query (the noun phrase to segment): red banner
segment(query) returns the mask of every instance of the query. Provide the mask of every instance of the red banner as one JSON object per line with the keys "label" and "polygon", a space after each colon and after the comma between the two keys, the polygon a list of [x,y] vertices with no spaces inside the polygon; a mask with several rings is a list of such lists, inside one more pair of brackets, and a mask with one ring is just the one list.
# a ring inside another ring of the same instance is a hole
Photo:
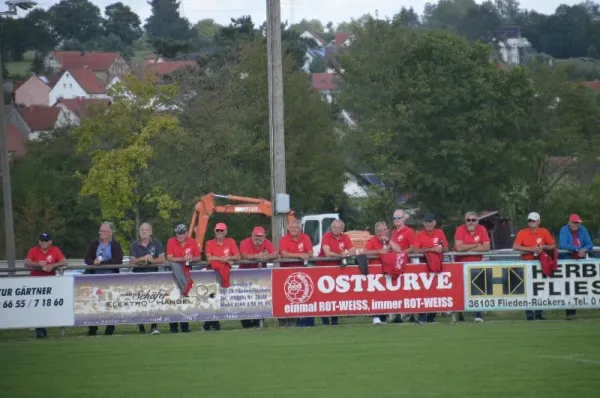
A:
{"label": "red banner", "polygon": [[443,271],[437,274],[428,272],[426,265],[410,265],[405,273],[393,282],[389,276],[381,274],[381,265],[369,266],[369,275],[362,275],[357,267],[346,267],[277,268],[272,271],[273,316],[281,318],[286,317],[353,315],[463,311],[464,307],[463,264],[443,264]]}

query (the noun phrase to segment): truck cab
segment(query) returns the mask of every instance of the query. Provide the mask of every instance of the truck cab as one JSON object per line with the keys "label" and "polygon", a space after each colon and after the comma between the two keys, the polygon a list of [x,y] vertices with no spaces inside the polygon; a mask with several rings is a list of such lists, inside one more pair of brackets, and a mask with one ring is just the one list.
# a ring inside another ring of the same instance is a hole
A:
{"label": "truck cab", "polygon": [[328,232],[333,221],[339,219],[339,214],[335,213],[330,213],[326,214],[320,214],[303,216],[301,220],[303,232],[310,237],[313,247],[313,254],[315,257],[319,255],[322,243],[322,236],[327,232]]}

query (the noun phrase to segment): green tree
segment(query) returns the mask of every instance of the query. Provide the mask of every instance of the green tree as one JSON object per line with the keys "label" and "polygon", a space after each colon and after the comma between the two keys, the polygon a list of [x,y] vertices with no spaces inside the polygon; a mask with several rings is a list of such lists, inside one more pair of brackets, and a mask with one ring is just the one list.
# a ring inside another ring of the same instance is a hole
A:
{"label": "green tree", "polygon": [[116,2],[105,7],[105,18],[103,22],[103,26],[106,36],[115,35],[126,45],[131,45],[134,41],[140,37],[142,33],[141,24],[139,17],[136,13],[132,11],[130,7],[125,5],[121,2]]}
{"label": "green tree", "polygon": [[426,3],[423,14],[423,22],[427,27],[437,29],[447,29],[455,31],[458,31],[462,25],[465,17],[471,9],[478,7],[474,0],[441,0],[437,3]]}
{"label": "green tree", "polygon": [[27,31],[26,37],[28,41],[29,45],[28,47],[44,54],[49,52],[57,46],[58,40],[56,33],[52,27],[52,17],[50,13],[40,8],[36,8],[27,14],[22,20],[26,27]]}
{"label": "green tree", "polygon": [[179,9],[180,3],[175,0],[152,0],[148,2],[153,10],[145,25],[145,31],[150,39],[161,38],[176,40],[188,40],[197,35],[191,28],[189,21],[185,18],[181,17]]}
{"label": "green tree", "polygon": [[157,38],[152,41],[152,45],[156,54],[157,54],[168,59],[174,59],[179,55],[188,53],[190,51],[191,43],[187,41],[172,40],[172,39]]}
{"label": "green tree", "polygon": [[520,70],[504,72],[489,62],[489,48],[481,44],[469,44],[465,39],[451,33],[440,31],[418,32],[384,21],[371,21],[358,32],[351,48],[341,59],[345,69],[340,98],[341,105],[359,121],[359,126],[347,132],[352,138],[356,160],[377,173],[393,193],[409,192],[413,194],[412,203],[424,210],[434,211],[443,217],[456,216],[469,209],[495,208],[500,205],[498,197],[511,182],[516,170],[502,158],[510,155],[511,141],[514,137],[512,120],[522,112],[517,101],[510,98],[528,92],[528,76]]}
{"label": "green tree", "polygon": [[413,7],[408,8],[402,7],[401,11],[398,14],[394,15],[394,21],[398,21],[405,26],[410,27],[418,26],[420,24],[420,20],[418,14],[414,11]]}
{"label": "green tree", "polygon": [[66,40],[75,39],[83,43],[93,39],[102,34],[102,19],[100,9],[94,4],[87,0],[62,0],[48,9],[53,30],[61,40]]}
{"label": "green tree", "polygon": [[314,73],[322,73],[326,72],[327,66],[323,58],[323,57],[316,56],[312,61],[309,66],[310,70],[309,70],[311,74]]}
{"label": "green tree", "polygon": [[222,27],[212,19],[202,19],[195,24],[194,28],[197,32],[197,46],[201,49],[210,49],[214,47],[215,43],[215,37],[216,35]]}
{"label": "green tree", "polygon": [[153,173],[154,164],[163,156],[168,156],[173,143],[182,140],[183,134],[177,118],[165,111],[172,108],[177,91],[176,85],[154,85],[154,76],[148,74],[141,81],[133,76],[127,76],[122,83],[112,88],[110,94],[113,101],[109,108],[83,120],[80,126],[73,131],[78,143],[78,154],[89,154],[91,161],[90,171],[81,175],[83,184],[81,190],[81,195],[99,198],[102,218],[114,221],[119,227],[119,239],[132,238],[146,214],[153,214],[165,222],[170,222],[173,211],[181,205],[164,190],[162,183]]}

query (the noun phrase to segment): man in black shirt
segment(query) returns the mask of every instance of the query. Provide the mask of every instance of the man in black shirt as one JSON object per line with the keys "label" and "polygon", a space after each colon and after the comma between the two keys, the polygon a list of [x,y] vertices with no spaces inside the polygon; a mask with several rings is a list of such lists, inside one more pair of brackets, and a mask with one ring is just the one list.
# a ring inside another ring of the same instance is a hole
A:
{"label": "man in black shirt", "polygon": [[[158,272],[158,267],[148,267],[148,265],[155,263],[165,263],[165,252],[163,246],[160,241],[152,237],[152,226],[148,223],[143,223],[139,229],[139,239],[131,243],[129,257],[130,264],[138,266],[133,269],[132,273]],[[156,335],[160,333],[157,328],[157,324],[155,323],[151,325],[151,334]],[[138,324],[141,335],[145,333],[145,328],[143,324]]]}

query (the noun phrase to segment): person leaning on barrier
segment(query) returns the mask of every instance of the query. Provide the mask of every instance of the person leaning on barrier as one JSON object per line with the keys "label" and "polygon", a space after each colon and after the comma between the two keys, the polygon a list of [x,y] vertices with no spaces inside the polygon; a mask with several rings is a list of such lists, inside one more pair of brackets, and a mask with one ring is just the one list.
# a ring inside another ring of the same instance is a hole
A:
{"label": "person leaning on barrier", "polygon": [[[163,263],[166,261],[164,248],[160,241],[152,237],[152,226],[148,223],[142,223],[139,229],[139,239],[132,242],[130,246],[129,257],[129,264],[136,266],[132,271],[134,273],[158,272],[158,267],[148,267],[149,264],[156,263]],[[156,335],[160,334],[156,322],[151,325],[151,334]],[[145,334],[145,328],[143,324],[139,324],[138,327],[141,334]]]}
{"label": "person leaning on barrier", "polygon": [[[180,291],[182,296],[187,297],[193,285],[193,281],[190,274],[191,267],[190,263],[196,261],[200,261],[201,257],[201,252],[198,243],[193,239],[187,236],[187,227],[183,224],[178,224],[174,231],[177,236],[169,238],[166,249],[167,259],[169,263],[176,283]],[[189,332],[189,322],[180,322],[181,330],[183,334]],[[169,323],[171,333],[178,333],[178,326],[177,321]]]}
{"label": "person leaning on barrier", "polygon": [[[353,246],[352,242],[348,235],[343,233],[345,225],[342,220],[334,220],[331,225],[330,230],[323,235],[321,247],[318,257],[334,257],[338,258],[337,260],[325,261],[317,261],[315,266],[338,266],[343,265],[344,258],[348,256]],[[322,317],[321,320],[324,325],[338,325],[339,321],[339,317]]]}
{"label": "person leaning on barrier", "polygon": [[[107,265],[122,265],[123,261],[123,251],[121,245],[113,238],[114,230],[113,224],[109,222],[104,222],[100,225],[99,234],[99,238],[91,242],[88,247],[83,261],[88,265],[98,266]],[[86,269],[85,274],[106,274],[119,273],[119,268],[109,269]],[[115,325],[107,325],[105,329],[105,335],[113,335],[115,330]],[[98,326],[90,326],[88,329],[88,335],[93,336],[97,334]]]}
{"label": "person leaning on barrier", "polygon": [[[441,229],[435,228],[436,224],[435,214],[429,213],[424,216],[423,223],[423,230],[416,234],[414,245],[414,252],[419,253],[425,253],[432,252],[441,254],[448,251],[448,242],[444,233]],[[431,323],[435,322],[436,313],[420,313],[419,318],[417,322],[421,324],[426,323]]]}
{"label": "person leaning on barrier", "polygon": [[[464,217],[465,223],[459,226],[456,230],[454,239],[455,243],[455,251],[467,253],[466,255],[456,256],[455,259],[456,262],[467,262],[482,261],[483,256],[476,253],[486,252],[490,250],[490,240],[489,235],[485,227],[479,224],[477,213],[469,210]],[[483,322],[483,312],[474,312],[474,322]],[[459,312],[458,315],[459,321],[464,321],[463,314]],[[453,321],[455,320],[453,313]]]}
{"label": "person leaning on barrier", "polygon": [[[393,220],[394,228],[391,235],[390,243],[394,252],[411,254],[413,248],[414,240],[416,235],[414,230],[406,225],[406,222],[409,216],[401,209],[396,209],[393,214]],[[402,315],[392,315],[394,323],[402,323]],[[414,322],[414,318],[411,314],[410,318],[410,322]]]}
{"label": "person leaning on barrier", "polygon": [[[49,233],[43,232],[38,239],[38,244],[30,249],[25,259],[24,264],[25,268],[31,268],[30,276],[43,277],[56,275],[56,267],[69,265],[67,259],[58,247],[53,245],[52,239]],[[46,328],[35,328],[36,338],[43,338],[47,337],[47,332]]]}
{"label": "person leaning on barrier", "polygon": [[[567,251],[571,252],[558,255],[560,259],[585,259],[589,253],[593,250],[593,243],[587,229],[582,224],[581,218],[576,214],[571,214],[568,219],[568,223],[561,228],[559,235],[559,249]],[[576,314],[576,310],[572,309],[570,310],[566,310],[566,320],[573,320]]]}
{"label": "person leaning on barrier", "polygon": [[[240,244],[240,254],[242,260],[256,260],[256,263],[247,263],[239,265],[239,269],[256,269],[260,267],[265,269],[267,266],[267,262],[275,259],[279,257],[278,253],[270,240],[266,238],[265,231],[263,227],[258,226],[253,229],[251,236],[243,240]],[[256,319],[251,320],[245,319],[241,320],[242,328],[260,327],[260,320]]]}
{"label": "person leaning on barrier", "polygon": [[[287,228],[288,233],[281,238],[279,242],[279,251],[281,259],[300,259],[303,261],[285,262],[280,262],[279,267],[303,267],[313,256],[313,247],[309,236],[301,231],[301,222],[298,220],[289,221]],[[302,320],[294,318],[280,318],[278,321],[279,326],[292,326],[296,324],[300,326],[308,326],[314,319]]]}
{"label": "person leaning on barrier", "polygon": [[[208,269],[213,269],[216,273],[217,279],[222,287],[228,288],[230,285],[230,270],[234,262],[239,259],[239,250],[234,239],[227,237],[227,228],[226,224],[221,222],[216,224],[214,231],[215,238],[206,242],[205,247],[205,253],[209,265]],[[217,331],[220,330],[220,321],[208,321],[203,324],[203,329],[208,332],[211,328]]]}
{"label": "person leaning on barrier", "polygon": [[[513,244],[513,250],[522,252],[521,259],[526,260],[534,260],[538,259],[539,254],[546,250],[551,250],[555,248],[555,241],[548,230],[540,226],[541,216],[536,212],[530,212],[527,219],[528,227],[520,230],[517,235]],[[532,311],[528,310],[526,313],[526,319],[531,321],[536,320],[544,320],[543,311],[539,310]]]}

